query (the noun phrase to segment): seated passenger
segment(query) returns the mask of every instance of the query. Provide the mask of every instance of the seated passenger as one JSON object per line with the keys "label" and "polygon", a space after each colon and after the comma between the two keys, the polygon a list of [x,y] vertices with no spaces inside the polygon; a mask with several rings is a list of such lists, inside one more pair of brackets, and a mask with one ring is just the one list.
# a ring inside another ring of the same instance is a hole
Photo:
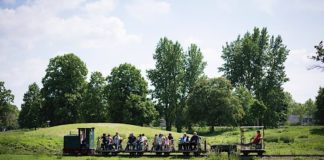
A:
{"label": "seated passenger", "polygon": [[259,130],[257,130],[256,136],[253,138],[251,138],[252,141],[252,139],[254,140],[249,144],[259,144],[261,140],[262,139],[261,134]]}
{"label": "seated passenger", "polygon": [[159,135],[157,138],[156,150],[159,151],[163,150],[162,149],[163,141],[163,136],[164,135],[160,134]]}
{"label": "seated passenger", "polygon": [[108,140],[105,133],[104,132],[101,138],[102,141],[101,146],[102,149],[107,149],[108,147]]}
{"label": "seated passenger", "polygon": [[148,141],[147,137],[143,134],[142,135],[142,140],[141,138],[144,148],[142,148],[146,151],[148,148]]}
{"label": "seated passenger", "polygon": [[168,137],[165,137],[164,140],[164,150],[166,151],[170,151],[170,141]]}
{"label": "seated passenger", "polygon": [[156,150],[157,144],[157,140],[158,136],[159,135],[155,134],[152,145],[152,150],[151,148],[152,152],[155,148]]}
{"label": "seated passenger", "polygon": [[116,133],[113,137],[113,145],[115,150],[119,150],[121,147],[121,142],[122,138],[120,137],[118,132],[116,132]]}
{"label": "seated passenger", "polygon": [[182,150],[187,150],[189,146],[189,135],[188,137],[185,133],[183,136],[184,137],[181,137],[179,141],[180,141],[179,144],[179,149]]}
{"label": "seated passenger", "polygon": [[193,135],[190,140],[190,149],[192,150],[196,150],[197,149],[197,145],[199,142],[199,137],[195,131],[193,134]]}
{"label": "seated passenger", "polygon": [[107,141],[108,139],[108,144],[106,145],[108,145],[107,149],[110,150],[114,149],[113,148],[113,142],[112,138],[110,134],[108,134]]}
{"label": "seated passenger", "polygon": [[174,151],[174,141],[173,137],[171,133],[170,132],[167,138],[169,139],[169,146],[172,151]]}
{"label": "seated passenger", "polygon": [[126,145],[126,150],[134,150],[135,148],[136,142],[136,138],[133,133],[131,133],[128,138],[127,147]]}

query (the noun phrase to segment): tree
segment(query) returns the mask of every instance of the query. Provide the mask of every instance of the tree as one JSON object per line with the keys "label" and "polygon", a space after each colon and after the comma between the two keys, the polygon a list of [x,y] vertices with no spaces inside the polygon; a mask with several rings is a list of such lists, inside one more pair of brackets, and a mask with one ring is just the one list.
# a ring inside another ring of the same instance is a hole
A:
{"label": "tree", "polygon": [[105,89],[107,85],[107,83],[105,79],[100,72],[93,72],[90,78],[90,82],[87,84],[85,96],[84,95],[81,111],[81,116],[83,121],[86,122],[107,122],[108,120],[108,104],[107,97],[105,94]]}
{"label": "tree", "polygon": [[[316,49],[316,54],[315,56],[311,56],[311,60],[312,59],[318,62],[324,63],[324,54],[323,41],[322,41],[319,43],[320,44],[313,47]],[[324,66],[318,65],[316,65],[311,68],[319,68],[324,70]]]}
{"label": "tree", "polygon": [[311,99],[309,99],[302,105],[304,105],[306,112],[305,110],[305,115],[309,117],[314,117],[317,109],[316,106],[315,102]]}
{"label": "tree", "polygon": [[179,107],[179,102],[181,98],[181,90],[184,73],[184,59],[185,57],[181,45],[177,42],[173,42],[165,37],[161,38],[156,48],[155,53],[153,56],[153,59],[156,60],[155,68],[147,71],[148,76],[154,89],[152,93],[153,98],[157,100],[158,111],[160,111],[160,115],[164,116],[166,123],[166,130],[171,130],[172,125],[175,120],[176,112],[178,113],[183,109]]}
{"label": "tree", "polygon": [[250,108],[249,113],[252,120],[253,118],[254,125],[260,126],[258,125],[264,124],[264,121],[265,113],[267,109],[265,105],[261,102],[257,100],[256,99]]}
{"label": "tree", "polygon": [[80,107],[84,93],[86,83],[87,69],[85,63],[78,57],[72,53],[61,56],[57,56],[51,59],[47,68],[45,77],[42,79],[43,87],[41,91],[44,102],[42,110],[43,120],[44,121],[50,120],[52,125],[55,125],[73,123],[79,121]]}
{"label": "tree", "polygon": [[147,97],[148,91],[148,84],[142,76],[140,70],[136,69],[133,65],[125,63],[118,66],[112,69],[111,74],[107,77],[108,83],[107,91],[108,95],[108,100],[110,108],[110,118],[112,122],[125,123],[129,123],[139,125],[148,124],[156,117],[157,113],[152,103]]}
{"label": "tree", "polygon": [[21,128],[35,128],[35,129],[40,126],[41,126],[42,123],[40,117],[41,106],[42,100],[41,96],[40,89],[36,83],[32,83],[34,84],[29,85],[28,90],[24,95],[23,101],[25,102],[21,105],[21,111],[19,115],[18,121]]}
{"label": "tree", "polygon": [[[186,118],[187,105],[188,97],[189,93],[191,92],[193,87],[199,78],[203,75],[204,69],[207,63],[203,61],[203,57],[202,53],[196,44],[191,44],[187,51],[185,55],[184,64],[184,69],[185,73],[183,77],[183,81],[181,90],[182,90],[180,101],[180,103],[177,107],[176,112],[176,118],[175,122],[176,124],[177,132],[181,132],[183,125],[184,124],[185,124],[190,121],[184,120],[188,118]],[[190,124],[188,124],[189,129],[190,128]]]}
{"label": "tree", "polygon": [[204,123],[211,126],[211,131],[214,131],[214,126],[225,125],[237,125],[241,120],[243,116],[243,111],[242,107],[239,102],[239,101],[236,97],[232,95],[232,87],[229,81],[223,78],[215,78],[209,79],[203,78],[198,81],[189,97],[188,103],[190,119],[197,123]]}
{"label": "tree", "polygon": [[14,100],[14,96],[15,95],[11,94],[11,90],[7,90],[4,85],[4,81],[0,81],[0,128],[1,126],[2,130],[11,129],[17,128],[18,126],[17,120],[19,112],[17,107],[14,105],[12,105],[12,104]]}
{"label": "tree", "polygon": [[[223,47],[222,56],[225,62],[219,69],[219,71],[223,72],[225,77],[230,80],[233,85],[236,86],[241,85],[247,88],[254,96],[258,100],[263,102],[268,107],[268,117],[279,116],[274,120],[278,121],[267,125],[276,125],[280,122],[285,121],[287,113],[287,105],[278,96],[285,95],[282,86],[288,79],[285,73],[285,68],[284,63],[288,55],[289,51],[283,43],[281,36],[273,37],[275,36],[269,36],[265,27],[260,32],[260,28],[254,28],[253,33],[248,32],[241,38],[240,36],[234,41],[230,43],[226,43],[225,47]],[[275,100],[268,97],[273,96],[277,101],[273,101]]]}
{"label": "tree", "polygon": [[255,119],[254,120],[250,112],[251,111],[251,107],[254,103],[256,101],[253,96],[252,93],[243,86],[239,85],[240,86],[235,87],[233,94],[239,100],[240,104],[241,105],[244,112],[243,117],[241,123],[241,125],[252,125]]}
{"label": "tree", "polygon": [[315,103],[317,107],[317,110],[315,114],[316,118],[318,121],[318,123],[323,125],[324,123],[324,115],[323,117],[324,113],[324,88],[320,88],[318,92],[318,95],[317,95]]}

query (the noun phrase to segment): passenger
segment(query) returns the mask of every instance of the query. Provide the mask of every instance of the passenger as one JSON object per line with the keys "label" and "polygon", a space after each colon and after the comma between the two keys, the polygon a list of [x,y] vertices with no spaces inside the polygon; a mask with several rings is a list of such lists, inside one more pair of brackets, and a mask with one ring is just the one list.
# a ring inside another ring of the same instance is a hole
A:
{"label": "passenger", "polygon": [[148,148],[148,141],[147,137],[143,134],[142,135],[142,140],[145,152]]}
{"label": "passenger", "polygon": [[105,133],[104,132],[101,138],[102,142],[101,147],[103,149],[107,149],[108,147],[108,141],[107,137]]}
{"label": "passenger", "polygon": [[164,140],[164,150],[166,151],[170,151],[170,141],[168,137],[165,137]]}
{"label": "passenger", "polygon": [[101,145],[102,141],[100,137],[98,135],[97,142],[97,150],[100,150],[101,149]]}
{"label": "passenger", "polygon": [[131,133],[128,138],[127,147],[126,145],[126,150],[134,150],[135,148],[136,142],[136,138],[133,133]]}
{"label": "passenger", "polygon": [[257,130],[256,136],[253,138],[251,138],[252,141],[252,139],[254,140],[249,144],[259,144],[262,138],[261,134],[259,130]]}
{"label": "passenger", "polygon": [[170,132],[168,136],[170,149],[172,149],[173,152],[174,150],[174,141],[173,137],[171,133]]}
{"label": "passenger", "polygon": [[138,139],[136,141],[136,150],[142,150],[143,146],[142,134],[139,134]]}
{"label": "passenger", "polygon": [[119,150],[120,148],[122,138],[120,137],[118,132],[116,132],[116,133],[113,137],[113,145],[115,150]]}
{"label": "passenger", "polygon": [[158,141],[157,143],[158,136],[159,135],[155,134],[152,145],[152,150],[151,148],[152,151],[157,148]]}
{"label": "passenger", "polygon": [[190,149],[192,150],[196,150],[197,149],[197,145],[199,142],[199,135],[198,137],[197,132],[194,132],[193,135],[190,140]]}
{"label": "passenger", "polygon": [[157,138],[156,150],[159,151],[163,150],[162,149],[163,141],[163,136],[164,135],[160,134],[159,135]]}
{"label": "passenger", "polygon": [[107,149],[110,150],[112,150],[113,146],[113,142],[112,138],[110,134],[108,134],[107,141],[108,139],[108,144],[106,145],[108,145]]}
{"label": "passenger", "polygon": [[179,144],[179,148],[182,150],[187,150],[188,149],[189,137],[189,135],[188,137],[185,133],[180,139],[179,142],[180,140]]}

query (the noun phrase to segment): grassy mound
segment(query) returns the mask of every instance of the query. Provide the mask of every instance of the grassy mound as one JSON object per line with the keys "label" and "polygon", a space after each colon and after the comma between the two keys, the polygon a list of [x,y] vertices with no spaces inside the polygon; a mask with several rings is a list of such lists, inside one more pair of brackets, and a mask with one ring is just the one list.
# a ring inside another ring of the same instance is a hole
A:
{"label": "grassy mound", "polygon": [[[33,130],[21,130],[5,132],[0,132],[0,154],[12,154],[48,155],[61,154],[63,147],[63,136],[71,133],[77,134],[77,128],[90,127],[95,127],[95,138],[103,134],[101,133],[114,134],[118,131],[125,140],[129,133],[133,133],[137,136],[138,134],[143,133],[152,141],[153,136],[158,133],[168,134],[170,132],[147,127],[143,127],[125,124],[109,123],[86,123],[82,124],[71,124]],[[324,154],[324,149],[323,145],[324,139],[324,126],[289,126],[276,129],[267,129],[265,132],[264,139],[266,147],[266,154]],[[240,143],[240,133],[238,128],[216,128],[215,133],[210,133],[201,128],[195,128],[195,130],[207,140],[208,144],[232,143]],[[246,137],[251,137],[255,135],[255,130],[244,133]],[[183,134],[172,132],[175,139],[180,138]]]}
{"label": "grassy mound", "polygon": [[[21,130],[5,132],[0,132],[0,154],[56,154],[60,154],[63,148],[63,136],[70,133],[75,134],[77,133],[77,128],[95,127],[95,138],[103,134],[103,133],[115,135],[115,132],[119,132],[122,137],[125,138],[131,133],[133,133],[137,136],[138,134],[143,133],[150,139],[152,139],[154,135],[160,133],[164,134],[168,134],[169,132],[151,128],[147,127],[143,127],[125,124],[111,123],[83,123],[81,124],[73,124],[63,125],[52,127],[46,128],[42,128],[35,130]],[[183,134],[171,132],[176,138],[181,136]]]}

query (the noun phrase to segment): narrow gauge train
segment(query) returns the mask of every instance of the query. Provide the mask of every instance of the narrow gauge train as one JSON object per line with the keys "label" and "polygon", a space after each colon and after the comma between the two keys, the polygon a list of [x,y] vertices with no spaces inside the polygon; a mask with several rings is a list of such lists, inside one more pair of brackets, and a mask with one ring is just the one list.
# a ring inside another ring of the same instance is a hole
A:
{"label": "narrow gauge train", "polygon": [[[196,148],[192,149],[189,147],[183,147],[179,144],[177,148],[174,145],[167,149],[161,149],[157,150],[155,147],[149,148],[148,144],[140,147],[128,147],[127,146],[125,150],[121,145],[113,148],[108,148],[100,146],[100,144],[95,145],[94,128],[78,128],[78,134],[70,134],[64,136],[64,142],[63,155],[112,155],[112,156],[120,154],[128,154],[132,156],[140,156],[146,154],[150,154],[163,155],[167,156],[171,154],[174,155],[178,154],[182,154],[188,156],[193,155],[198,156],[202,154],[206,155],[208,153],[207,144],[206,140],[199,142]],[[241,144],[235,145],[237,144],[218,144],[210,146],[210,151],[215,152],[228,152],[229,154],[237,151],[237,148],[241,148],[240,152],[247,156],[250,153],[256,153],[261,156],[265,152],[264,148],[263,139],[260,144],[254,145],[247,145],[242,143],[245,141],[241,140]],[[243,136],[244,130],[245,129],[250,127],[241,127],[241,139]],[[251,128],[257,128],[255,126]],[[263,128],[262,126],[258,128]]]}

